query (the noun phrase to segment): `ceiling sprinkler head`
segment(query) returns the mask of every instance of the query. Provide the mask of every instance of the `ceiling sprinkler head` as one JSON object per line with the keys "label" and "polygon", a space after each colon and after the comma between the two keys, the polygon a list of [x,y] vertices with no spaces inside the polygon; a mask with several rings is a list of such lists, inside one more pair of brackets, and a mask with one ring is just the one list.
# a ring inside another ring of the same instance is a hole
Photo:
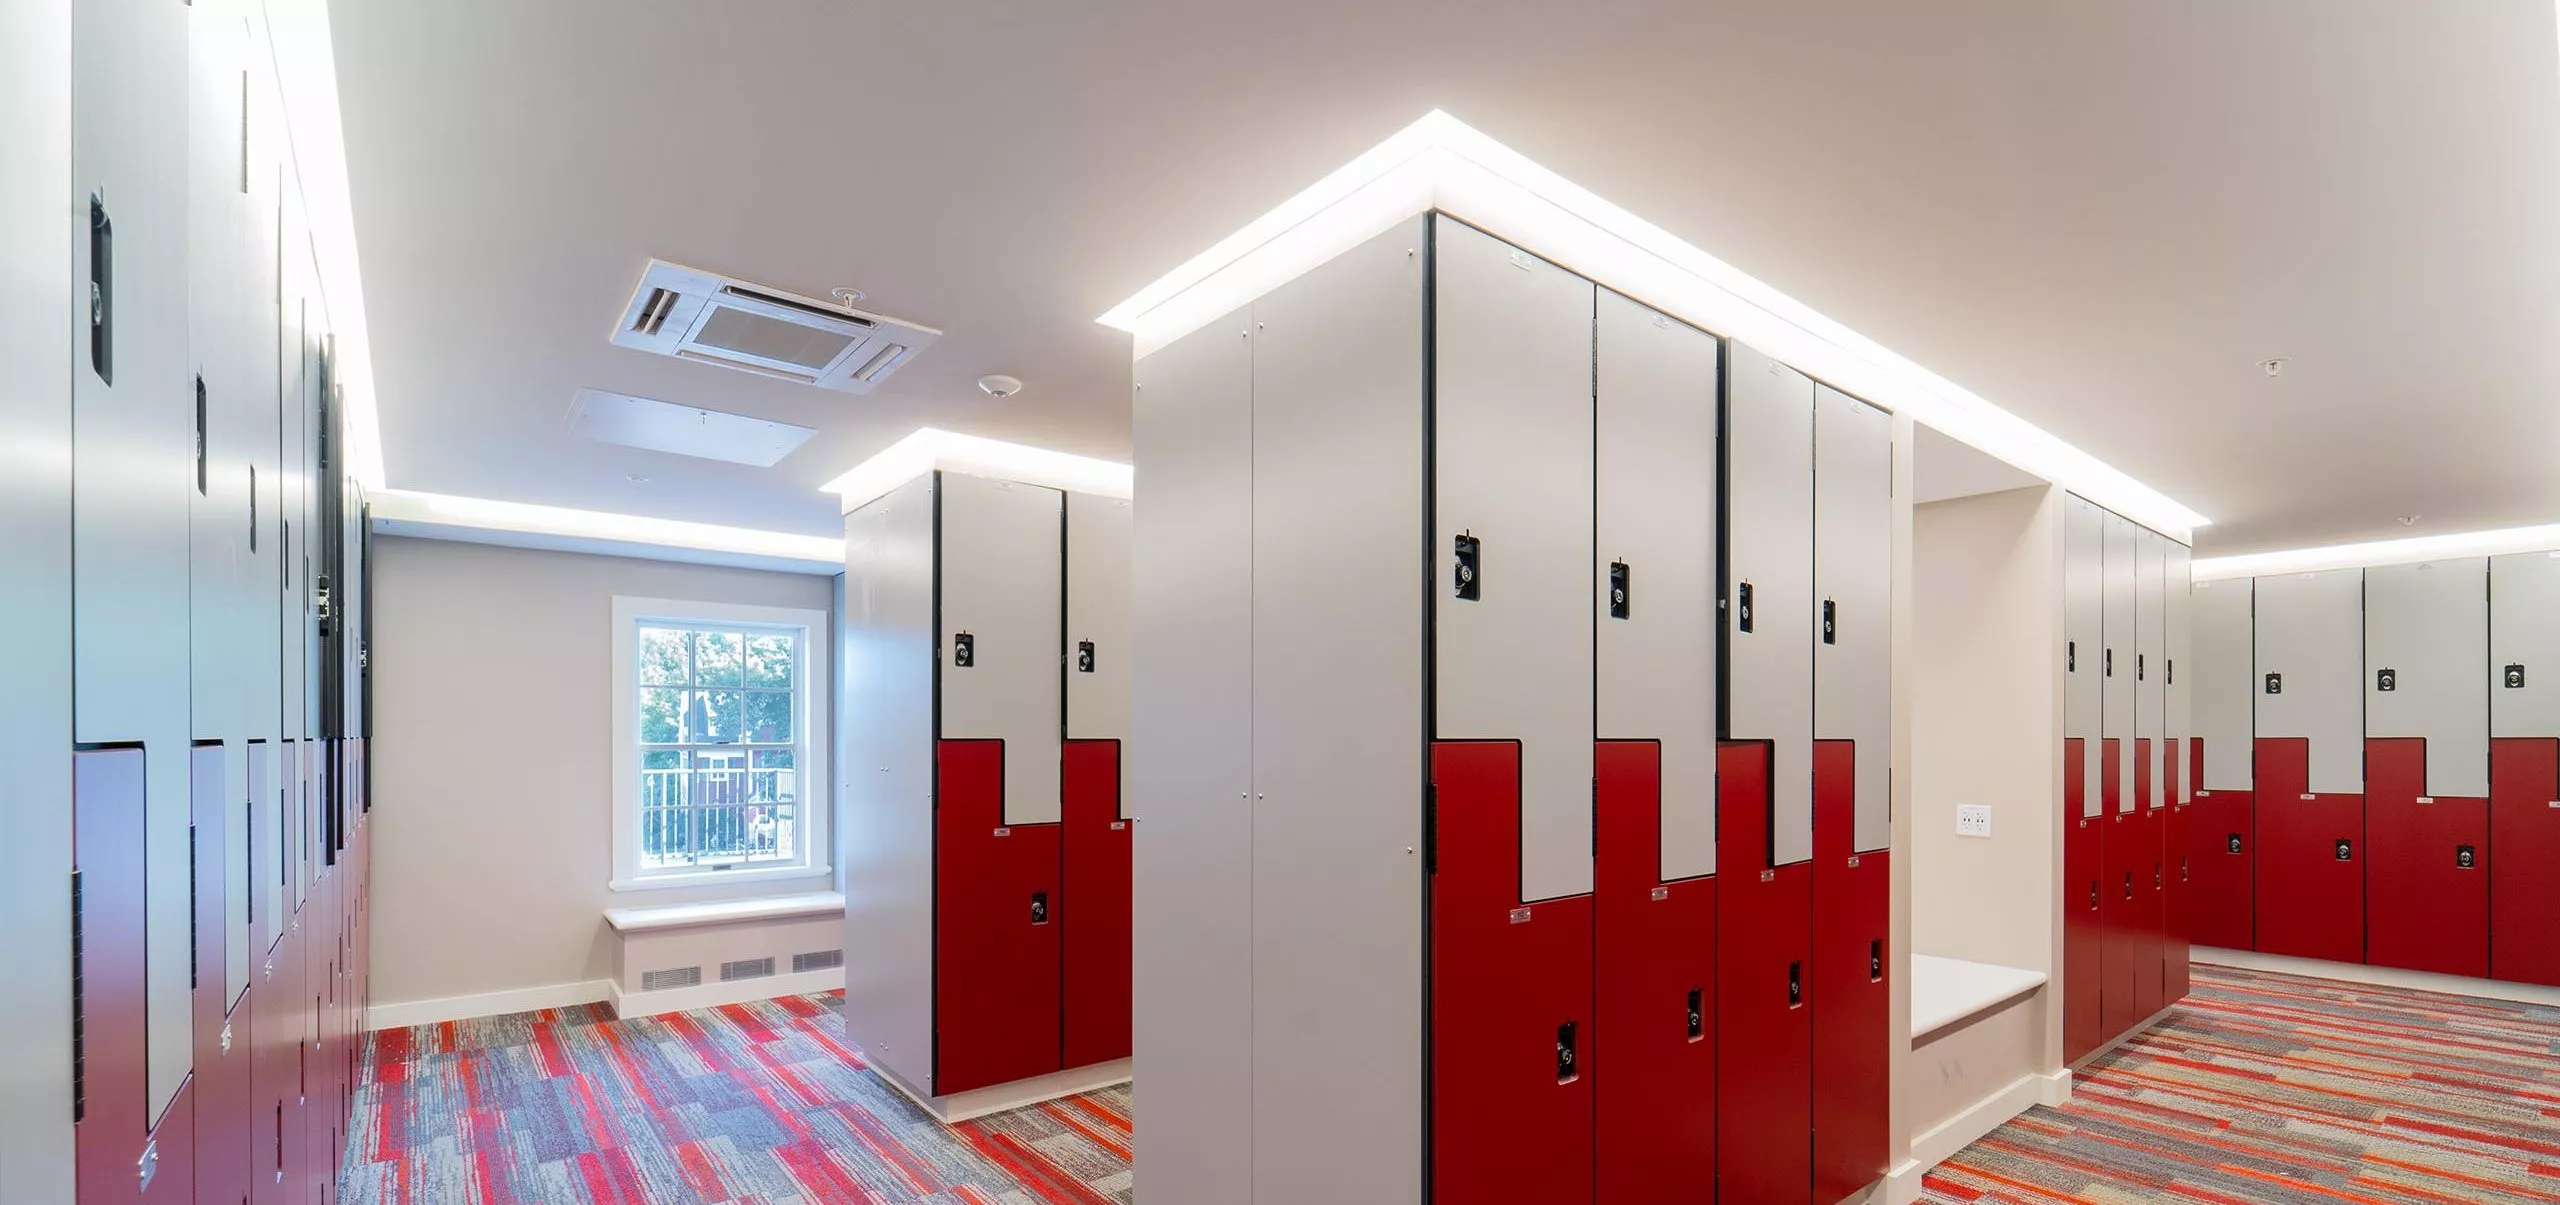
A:
{"label": "ceiling sprinkler head", "polygon": [[2396,516],[2396,522],[2403,527],[2411,527],[2423,517],[2416,514]]}
{"label": "ceiling sprinkler head", "polygon": [[2258,366],[2265,375],[2272,378],[2280,375],[2289,363],[2289,357],[2274,357],[2257,362]]}
{"label": "ceiling sprinkler head", "polygon": [[991,397],[1001,399],[1017,393],[1023,388],[1023,384],[1019,379],[1004,375],[989,375],[978,378],[977,385],[982,391]]}
{"label": "ceiling sprinkler head", "polygon": [[831,290],[831,296],[842,304],[849,306],[864,300],[866,295],[863,291],[849,287],[837,287]]}

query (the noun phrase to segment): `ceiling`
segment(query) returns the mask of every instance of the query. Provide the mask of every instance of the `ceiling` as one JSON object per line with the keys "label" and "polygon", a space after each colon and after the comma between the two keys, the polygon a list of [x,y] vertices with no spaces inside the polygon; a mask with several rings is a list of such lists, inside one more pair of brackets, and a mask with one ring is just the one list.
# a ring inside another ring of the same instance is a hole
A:
{"label": "ceiling", "polygon": [[[1128,341],[1093,316],[1434,106],[2212,517],[2197,546],[2208,555],[2560,519],[2560,74],[2552,0],[1994,0],[1608,4],[1144,1],[891,4],[817,0],[458,0],[396,5],[339,0],[331,16],[389,482],[394,487],[809,533],[838,529],[823,482],[921,424],[1114,458],[1128,454]],[[832,393],[610,347],[607,335],[651,256],[819,297],[838,284],[867,290],[865,307],[944,329],[942,339],[871,396]],[[819,434],[770,470],[583,442],[561,427],[581,386],[811,425]],[[994,401],[972,385],[988,372],[1022,377],[1023,393]]]}

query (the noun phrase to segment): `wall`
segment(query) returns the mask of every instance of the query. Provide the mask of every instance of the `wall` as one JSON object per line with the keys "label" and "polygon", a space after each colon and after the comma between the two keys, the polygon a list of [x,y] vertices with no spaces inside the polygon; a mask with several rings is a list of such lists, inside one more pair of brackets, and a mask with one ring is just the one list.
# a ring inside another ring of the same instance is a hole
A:
{"label": "wall", "polygon": [[382,1007],[462,996],[594,985],[572,999],[599,999],[615,965],[604,909],[828,889],[827,881],[779,881],[618,893],[611,890],[611,608],[615,595],[830,610],[835,586],[828,577],[387,537],[376,539],[374,818],[382,833],[374,851],[376,1006]]}

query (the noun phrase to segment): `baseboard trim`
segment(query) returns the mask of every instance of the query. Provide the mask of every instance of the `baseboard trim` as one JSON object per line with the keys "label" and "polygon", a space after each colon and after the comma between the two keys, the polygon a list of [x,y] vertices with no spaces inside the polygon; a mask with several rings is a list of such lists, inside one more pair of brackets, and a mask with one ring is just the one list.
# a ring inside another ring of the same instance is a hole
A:
{"label": "baseboard trim", "polygon": [[609,980],[596,980],[407,1002],[372,1004],[365,1019],[368,1027],[375,1032],[452,1021],[590,1004],[608,1000],[612,986]]}
{"label": "baseboard trim", "polygon": [[2296,975],[2374,986],[2560,1007],[2560,988],[2366,965],[2342,963],[2249,951],[2198,946],[2192,949],[2191,961],[2261,972]]}
{"label": "baseboard trim", "polygon": [[624,992],[618,983],[607,981],[608,1001],[619,1019],[632,1019],[781,997],[839,990],[844,987],[844,971],[839,968],[700,984],[682,988]]}
{"label": "baseboard trim", "polygon": [[1881,1199],[1885,1205],[1910,1205],[1921,1198],[1924,1178],[1929,1171],[2035,1105],[2059,1105],[2071,1099],[2073,1073],[2064,1069],[2046,1073],[2029,1073],[1944,1122],[1912,1138],[1910,1157],[1890,1171],[1883,1182]]}
{"label": "baseboard trim", "polygon": [[1133,1060],[1121,1059],[939,1097],[930,1096],[876,1062],[869,1068],[930,1116],[947,1125],[1051,1100],[1131,1082]]}

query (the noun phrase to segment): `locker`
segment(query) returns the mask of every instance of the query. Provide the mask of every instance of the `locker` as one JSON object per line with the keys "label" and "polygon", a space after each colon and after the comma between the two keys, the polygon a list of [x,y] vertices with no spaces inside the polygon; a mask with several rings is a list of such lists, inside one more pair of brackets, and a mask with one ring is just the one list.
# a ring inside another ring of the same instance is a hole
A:
{"label": "locker", "polygon": [[1663,882],[1712,874],[1715,868],[1716,577],[1719,344],[1713,337],[1604,289],[1599,293],[1596,344],[1597,543],[1593,575],[1601,605],[1595,641],[1598,735],[1603,739],[1651,740],[1660,748],[1659,879]]}
{"label": "locker", "polygon": [[2364,572],[2364,730],[2367,737],[2415,738],[2424,742],[2425,778],[2413,795],[2484,800],[2488,796],[2489,668],[2488,563],[2483,557],[2370,568]]}
{"label": "locker", "polygon": [[1850,852],[1881,851],[1891,846],[1890,764],[1892,696],[1890,630],[1892,543],[1892,422],[1889,413],[1824,386],[1816,386],[1815,589],[1817,601],[1814,692],[1816,741],[1850,741],[1854,769]]}
{"label": "locker", "polygon": [[1720,821],[1716,1004],[1718,1199],[1779,1205],[1810,1201],[1812,1181],[1813,1043],[1810,1003],[1812,868],[1804,863],[1772,866],[1770,821],[1776,810],[1769,743],[1734,741],[1720,747],[1718,784]]}
{"label": "locker", "polygon": [[229,750],[221,744],[199,745],[193,751],[191,804],[194,818],[193,901],[196,924],[192,1098],[196,1114],[194,1182],[207,1205],[224,1205],[244,1199],[249,1191],[252,1098],[248,1073],[249,1048],[236,1034],[226,971],[230,958],[228,926],[220,923],[233,880],[227,876],[226,821],[229,814]]}
{"label": "locker", "polygon": [[1592,1200],[1594,1181],[1594,1084],[1598,1074],[1593,1019],[1593,902],[1589,896],[1539,901],[1523,899],[1523,748],[1515,741],[1439,741],[1432,744],[1436,859],[1431,879],[1431,1167],[1434,1198],[1440,1202],[1529,1201],[1561,1203]]}
{"label": "locker", "polygon": [[156,1114],[149,1099],[147,991],[144,834],[147,815],[148,762],[141,747],[79,751],[73,758],[74,851],[74,1118],[79,1202],[138,1202],[137,1173]]}
{"label": "locker", "polygon": [[2076,1062],[2101,1045],[2104,931],[2101,909],[2101,828],[2110,821],[2101,782],[2101,734],[2105,511],[2076,496],[2065,500],[2065,697],[2064,793],[2061,827],[2065,855],[2061,897],[2064,914],[2063,1002],[2066,1062]]}
{"label": "locker", "polygon": [[1128,736],[1131,712],[1130,616],[1132,509],[1131,500],[1072,493],[1065,495],[1066,517],[1067,738],[1071,740],[1122,740]]}
{"label": "locker", "polygon": [[[2141,932],[2142,895],[2148,891],[2148,873],[2153,860],[2142,844],[2147,830],[2142,813],[2114,812],[2104,821],[2100,836],[2102,960],[2100,1042],[2120,1037],[2149,1014],[2138,1011],[2142,960],[2156,954],[2156,948]],[[2125,749],[2120,742],[2109,742],[2105,750],[2112,755]],[[2107,772],[2112,779],[2120,766],[2110,764]]]}
{"label": "locker", "polygon": [[1595,1038],[1609,1047],[1610,1076],[1596,1083],[1596,1201],[1601,1205],[1632,1205],[1671,1200],[1711,1201],[1716,1185],[1715,1005],[1717,880],[1712,876],[1669,881],[1658,874],[1663,816],[1661,744],[1651,741],[1601,741],[1596,750],[1598,833],[1596,912]]}
{"label": "locker", "polygon": [[1070,911],[1062,916],[1063,1004],[1062,1066],[1075,1067],[1130,1057],[1132,823],[1125,819],[1121,788],[1121,742],[1072,740],[1064,744],[1063,890]]}
{"label": "locker", "polygon": [[2163,840],[2167,879],[2162,950],[2164,987],[2163,1005],[2174,1004],[2188,997],[2191,986],[2191,946],[2193,895],[2192,846],[2191,827],[2194,808],[2189,804],[2178,804],[2165,811]]}
{"label": "locker", "polygon": [[1593,284],[1451,220],[1436,222],[1432,481],[1437,537],[1450,585],[1436,591],[1435,720],[1440,740],[1517,740],[1522,761],[1521,882],[1530,901],[1590,893],[1594,700],[1593,593],[1580,585],[1594,560]]}
{"label": "locker", "polygon": [[2103,514],[2102,640],[2099,671],[2102,685],[2101,730],[2106,747],[2102,759],[2102,797],[2106,812],[2111,816],[2140,810],[2140,800],[2134,779],[2138,762],[2136,745],[2138,707],[2134,660],[2138,652],[2138,528],[2114,514]]}
{"label": "locker", "polygon": [[1060,680],[1064,622],[1059,603],[1064,591],[1062,551],[1063,499],[1061,491],[955,473],[938,473],[937,478],[937,601],[941,626],[939,689],[941,740],[1000,741],[1004,760],[1003,825],[1053,824],[1060,818],[1059,773],[1063,707]]}
{"label": "locker", "polygon": [[2135,737],[2141,752],[2135,769],[2141,808],[2156,809],[2167,803],[2167,695],[2165,690],[2167,634],[2167,539],[2154,533],[2136,528],[2135,541],[2137,581],[2135,663]]}
{"label": "locker", "polygon": [[2133,1016],[2138,1020],[2151,1017],[2166,1006],[2166,893],[2168,872],[2166,808],[2150,807],[2129,819],[2133,847],[2124,865],[2132,875],[2135,900],[2126,941],[2133,972]]}
{"label": "locker", "polygon": [[2167,542],[2166,610],[2167,636],[2163,682],[2167,713],[2165,733],[2170,743],[2165,759],[2169,787],[2168,802],[2171,806],[2188,804],[2199,781],[2193,766],[2196,742],[2193,706],[2194,675],[2193,642],[2192,552],[2187,545]]}
{"label": "locker", "polygon": [[[1811,858],[1811,738],[1815,604],[1813,594],[1813,463],[1814,385],[1808,378],[1738,341],[1727,342],[1727,593],[1724,606],[1727,671],[1726,736],[1733,741],[1767,742],[1772,763],[1767,772],[1774,817],[1766,826],[1770,847],[1776,865],[1798,864]],[[1720,844],[1719,866],[1728,859]]]}
{"label": "locker", "polygon": [[2368,868],[2367,960],[2374,965],[2476,977],[2489,975],[2489,882],[2493,869],[2488,797],[2425,796],[2438,746],[2421,737],[2370,737],[2367,742],[2367,823],[2372,857]]}
{"label": "locker", "polygon": [[2352,963],[2364,961],[2365,875],[2364,812],[2361,795],[2320,794],[2309,790],[2311,743],[2307,738],[2259,736],[2257,744],[2259,854],[2255,925],[2258,951]]}
{"label": "locker", "polygon": [[2528,871],[2560,865],[2560,738],[2502,737],[2494,740],[2490,844],[2509,871],[2490,876],[2490,976],[2504,980],[2560,986],[2560,926],[2551,922],[2560,912],[2560,875]]}
{"label": "locker", "polygon": [[2102,911],[2102,825],[2108,822],[2081,817],[2089,777],[2088,741],[2074,737],[2065,746],[2065,814],[2069,819],[2063,833],[2065,866],[2061,889],[2065,935],[2063,998],[2066,1063],[2075,1063],[2104,1043],[2102,1004],[2105,935]]}
{"label": "locker", "polygon": [[1848,740],[1818,740],[1814,745],[1816,846],[1813,875],[1814,959],[1809,971],[1812,981],[1814,1201],[1843,1201],[1886,1173],[1890,1164],[1887,1130],[1892,1054],[1889,932],[1891,909],[1889,851],[1857,849],[1859,748]]}
{"label": "locker", "polygon": [[1061,935],[1068,911],[1060,886],[1060,825],[1009,823],[1004,812],[1012,796],[1005,781],[1014,760],[1001,740],[942,740],[937,747],[935,990],[937,1061],[933,1090],[942,1096],[1060,1071]]}
{"label": "locker", "polygon": [[2192,940],[2207,946],[2247,950],[2255,947],[2255,910],[2254,697],[2257,689],[2252,634],[2252,583],[2248,578],[2193,583],[2188,606],[2193,651],[2187,671],[2192,682],[2192,746],[2190,760],[2193,808],[2187,831],[2191,887],[2187,914]]}
{"label": "locker", "polygon": [[2560,610],[2560,552],[2527,552],[2493,557],[2490,588],[2491,599],[2490,664],[2494,685],[2491,694],[2491,734],[2499,738],[2560,738],[2560,624],[2550,621]]}
{"label": "locker", "polygon": [[2363,961],[2365,844],[2363,796],[2363,595],[2361,570],[2343,570],[2259,578],[2254,585],[2256,693],[2258,874],[2257,949],[2266,952],[2353,962]]}

